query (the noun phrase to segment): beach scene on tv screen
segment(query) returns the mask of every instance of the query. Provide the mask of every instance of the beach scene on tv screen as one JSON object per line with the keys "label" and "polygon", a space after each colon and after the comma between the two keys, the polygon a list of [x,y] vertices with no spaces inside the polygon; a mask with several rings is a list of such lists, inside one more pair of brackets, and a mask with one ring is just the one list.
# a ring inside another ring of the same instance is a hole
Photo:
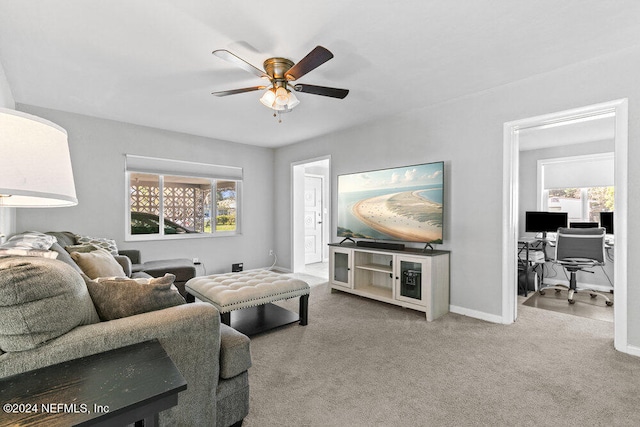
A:
{"label": "beach scene on tv screen", "polygon": [[432,163],[343,175],[338,176],[338,236],[345,237],[382,240],[393,240],[436,243],[442,243],[443,205],[443,162]]}

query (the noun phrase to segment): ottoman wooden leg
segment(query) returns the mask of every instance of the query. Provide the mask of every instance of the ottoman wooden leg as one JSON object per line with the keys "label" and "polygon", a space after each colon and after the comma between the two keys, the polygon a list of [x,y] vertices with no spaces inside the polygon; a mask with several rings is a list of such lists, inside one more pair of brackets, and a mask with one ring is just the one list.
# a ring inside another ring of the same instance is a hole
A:
{"label": "ottoman wooden leg", "polygon": [[307,325],[308,321],[308,304],[309,294],[305,295],[300,296],[299,305],[299,314],[300,320],[299,324],[305,326],[303,325]]}

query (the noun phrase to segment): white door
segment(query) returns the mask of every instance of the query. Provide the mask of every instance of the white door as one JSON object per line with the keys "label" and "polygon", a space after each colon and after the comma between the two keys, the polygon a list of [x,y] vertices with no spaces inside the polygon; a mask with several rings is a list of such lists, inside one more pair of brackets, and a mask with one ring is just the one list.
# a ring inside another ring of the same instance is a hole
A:
{"label": "white door", "polygon": [[304,200],[305,208],[304,219],[305,241],[305,264],[322,262],[322,251],[323,247],[322,236],[322,194],[323,180],[321,176],[305,175],[305,183]]}

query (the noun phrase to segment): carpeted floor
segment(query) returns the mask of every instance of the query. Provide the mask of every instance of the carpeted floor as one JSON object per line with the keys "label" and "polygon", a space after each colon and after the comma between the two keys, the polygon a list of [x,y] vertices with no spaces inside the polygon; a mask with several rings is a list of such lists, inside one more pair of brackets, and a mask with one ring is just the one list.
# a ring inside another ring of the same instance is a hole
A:
{"label": "carpeted floor", "polygon": [[[640,425],[640,358],[616,352],[613,347],[613,324],[519,305],[519,319],[514,325],[498,325],[450,313],[435,322],[427,322],[421,313],[343,293],[331,293],[326,283],[312,287],[309,309],[309,324],[303,327],[296,324],[253,337],[251,343],[253,366],[250,370],[250,410],[245,426],[457,426],[481,425],[502,426],[551,426],[566,425],[585,426]],[[295,299],[280,304],[295,311],[299,302]]]}

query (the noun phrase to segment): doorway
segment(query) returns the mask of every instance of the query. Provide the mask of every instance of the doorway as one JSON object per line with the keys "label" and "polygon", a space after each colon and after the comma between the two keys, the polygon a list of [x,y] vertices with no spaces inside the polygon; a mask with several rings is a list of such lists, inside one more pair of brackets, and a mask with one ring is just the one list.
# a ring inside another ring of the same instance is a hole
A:
{"label": "doorway", "polygon": [[503,189],[503,249],[502,272],[502,323],[513,323],[517,318],[517,244],[519,228],[519,162],[521,135],[523,131],[591,120],[606,116],[613,117],[614,135],[614,182],[616,194],[615,210],[616,232],[616,243],[614,249],[615,266],[614,321],[615,328],[614,345],[617,350],[627,353],[627,237],[627,166],[626,162],[628,147],[628,101],[624,99],[566,111],[505,123],[504,128]]}
{"label": "doorway", "polygon": [[[330,229],[329,225],[330,199],[330,157],[321,157],[292,164],[292,272],[303,273],[308,270],[316,276],[319,271],[328,275],[328,246]],[[323,264],[327,264],[325,269]]]}

